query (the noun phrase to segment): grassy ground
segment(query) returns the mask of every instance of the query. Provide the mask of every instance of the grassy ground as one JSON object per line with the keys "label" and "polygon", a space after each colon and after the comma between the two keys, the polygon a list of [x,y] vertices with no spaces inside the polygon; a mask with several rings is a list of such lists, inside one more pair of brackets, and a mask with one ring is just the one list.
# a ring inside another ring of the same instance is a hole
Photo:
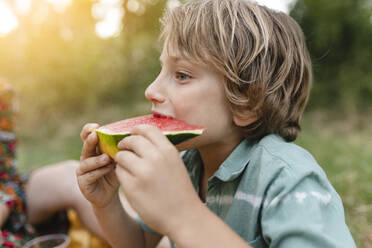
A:
{"label": "grassy ground", "polygon": [[[335,116],[328,113],[315,112],[307,114],[304,120],[303,131],[296,143],[302,146],[311,152],[326,172],[331,182],[342,198],[345,209],[347,223],[359,247],[372,247],[372,196],[371,192],[372,186],[372,141],[372,128],[367,126],[371,119],[360,116]],[[29,171],[44,165],[66,159],[78,159],[80,155],[81,143],[79,139],[79,131],[86,120],[82,118],[59,128],[45,127],[33,133],[20,132],[20,140],[18,156],[21,171]],[[107,116],[127,116],[118,114],[118,110],[114,109],[106,116],[91,120],[106,123],[114,120]]]}

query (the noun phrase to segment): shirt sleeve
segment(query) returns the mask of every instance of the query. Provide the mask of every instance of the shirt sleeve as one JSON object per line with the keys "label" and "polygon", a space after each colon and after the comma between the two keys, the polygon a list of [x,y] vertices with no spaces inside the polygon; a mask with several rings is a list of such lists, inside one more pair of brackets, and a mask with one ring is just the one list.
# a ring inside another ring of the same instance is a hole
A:
{"label": "shirt sleeve", "polygon": [[266,243],[270,244],[270,248],[313,248],[317,247],[328,248],[335,247],[340,248],[344,248],[356,247],[349,230],[345,222],[343,205],[340,198],[327,179],[325,175],[315,171],[310,171],[297,175],[289,170],[284,169],[273,182],[267,192],[266,199],[263,206],[261,222],[263,237]]}

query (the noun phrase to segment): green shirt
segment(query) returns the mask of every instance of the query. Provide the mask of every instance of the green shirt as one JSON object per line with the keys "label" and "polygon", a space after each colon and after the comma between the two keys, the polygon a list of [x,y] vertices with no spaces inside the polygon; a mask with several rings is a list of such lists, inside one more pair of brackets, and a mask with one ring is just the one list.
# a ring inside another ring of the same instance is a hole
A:
{"label": "green shirt", "polygon": [[[345,248],[356,247],[352,237],[345,223],[343,206],[340,198],[328,180],[324,172],[311,155],[307,151],[293,143],[286,142],[278,135],[269,135],[257,142],[243,140],[222,164],[212,177],[208,179],[205,205],[225,222],[249,244],[253,247],[277,247],[294,248],[319,247],[326,248],[330,247]],[[203,171],[203,163],[197,150],[189,150],[182,155],[184,161],[195,189],[198,191]],[[145,230],[150,231],[146,225],[140,221]]]}

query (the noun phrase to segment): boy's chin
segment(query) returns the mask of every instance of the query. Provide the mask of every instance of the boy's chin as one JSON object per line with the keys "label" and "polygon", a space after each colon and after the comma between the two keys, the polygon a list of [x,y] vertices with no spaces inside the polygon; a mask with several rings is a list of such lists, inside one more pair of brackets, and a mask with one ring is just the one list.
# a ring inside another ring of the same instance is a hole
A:
{"label": "boy's chin", "polygon": [[176,145],[175,147],[176,147],[179,152],[187,150],[196,148],[198,146],[198,142],[197,141],[198,137],[194,138],[193,138]]}

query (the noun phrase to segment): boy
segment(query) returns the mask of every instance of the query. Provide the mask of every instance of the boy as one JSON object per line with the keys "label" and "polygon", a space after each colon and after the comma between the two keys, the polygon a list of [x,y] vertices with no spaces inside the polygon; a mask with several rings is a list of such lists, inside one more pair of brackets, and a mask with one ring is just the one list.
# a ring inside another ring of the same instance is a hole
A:
{"label": "boy", "polygon": [[[140,126],[133,129],[132,135],[119,142],[120,151],[112,162],[107,155],[96,153],[97,137],[93,130],[98,124],[88,124],[82,129],[81,137],[84,142],[80,166],[77,171],[78,182],[84,195],[91,203],[109,242],[115,247],[154,247],[164,234],[180,247],[356,247],[344,220],[344,213],[341,200],[328,181],[326,176],[309,153],[292,143],[296,138],[300,130],[299,122],[309,95],[311,80],[311,63],[301,29],[289,16],[243,0],[206,0],[189,3],[166,13],[162,21],[164,46],[160,59],[163,68],[155,81],[147,88],[145,95],[152,103],[152,112],[157,115],[181,119],[188,123],[206,127],[205,134],[176,146],[179,151],[187,150],[180,157],[175,147],[154,127]],[[130,203],[139,216],[136,220],[131,219],[121,207],[117,192],[120,184]]]}

